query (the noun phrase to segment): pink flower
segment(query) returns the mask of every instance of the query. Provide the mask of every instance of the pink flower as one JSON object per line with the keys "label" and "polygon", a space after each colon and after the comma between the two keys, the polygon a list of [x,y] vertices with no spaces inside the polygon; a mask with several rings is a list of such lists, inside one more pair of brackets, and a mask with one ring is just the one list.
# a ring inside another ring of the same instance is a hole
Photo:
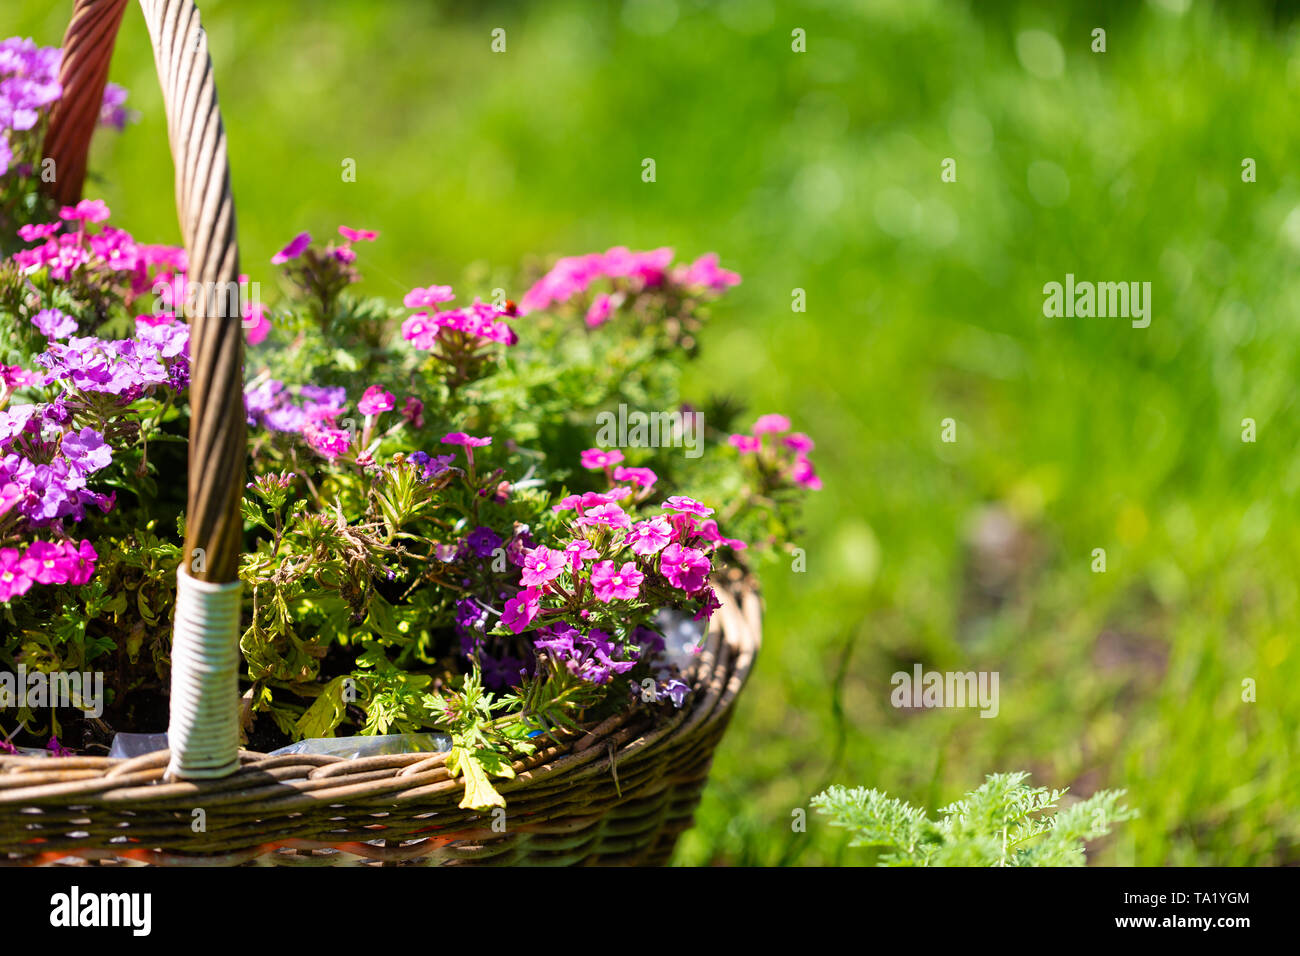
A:
{"label": "pink flower", "polygon": [[439,303],[447,302],[453,300],[455,296],[451,286],[435,286],[424,288],[417,287],[411,290],[404,298],[404,304],[410,308],[425,308],[432,307]]}
{"label": "pink flower", "polygon": [[813,440],[803,433],[795,432],[783,438],[782,442],[785,446],[794,450],[802,456],[804,456],[813,451],[815,446]]}
{"label": "pink flower", "polygon": [[613,311],[613,298],[608,294],[600,294],[593,301],[585,317],[586,325],[590,328],[596,328],[608,321]]}
{"label": "pink flower", "polygon": [[729,444],[730,444],[743,454],[753,453],[758,452],[761,448],[761,439],[754,436],[743,434],[731,434],[728,439]]}
{"label": "pink flower", "polygon": [[698,531],[704,539],[716,545],[729,547],[737,551],[747,549],[747,543],[741,540],[727,538],[721,535],[716,521],[706,520],[700,524]]}
{"label": "pink flower", "polygon": [[525,556],[521,581],[527,588],[542,585],[558,577],[565,569],[566,561],[564,552],[556,551],[544,546],[539,546],[528,551]]}
{"label": "pink flower", "polygon": [[674,270],[674,278],[679,284],[692,287],[703,287],[719,293],[730,286],[738,285],[742,279],[737,273],[718,268],[718,257],[716,253],[707,253],[699,258],[687,268]]}
{"label": "pink flower", "polygon": [[758,418],[753,428],[753,434],[758,435],[768,433],[789,431],[791,427],[790,421],[787,417],[777,414],[767,414]]}
{"label": "pink flower", "polygon": [[467,448],[488,446],[492,443],[492,439],[488,436],[483,438],[471,436],[463,432],[454,432],[446,434],[441,440],[442,443],[447,444],[459,445]]}
{"label": "pink flower", "polygon": [[653,555],[668,545],[672,535],[672,530],[667,520],[662,517],[655,518],[637,523],[626,536],[625,542],[635,554],[642,556]]}
{"label": "pink flower", "polygon": [[61,208],[59,214],[62,219],[69,221],[80,221],[86,223],[95,223],[102,222],[108,219],[110,215],[110,210],[102,200],[93,200],[83,199],[74,206]]}
{"label": "pink flower", "polygon": [[351,443],[349,433],[318,422],[311,422],[304,428],[303,435],[310,447],[325,458],[332,459],[338,458],[348,451]]}
{"label": "pink flower", "polygon": [[69,580],[72,570],[62,547],[46,541],[36,541],[29,546],[23,559],[29,574],[36,583],[45,584],[66,584]]}
{"label": "pink flower", "polygon": [[616,450],[604,450],[593,448],[581,452],[581,463],[585,468],[595,470],[604,469],[617,464],[624,460],[623,454]]}
{"label": "pink flower", "polygon": [[246,338],[249,345],[258,345],[266,339],[271,330],[272,326],[267,314],[268,310],[259,303],[250,303],[245,309],[244,323]]}
{"label": "pink flower", "polygon": [[25,241],[29,242],[50,237],[59,231],[63,225],[62,221],[44,224],[27,224],[18,229],[18,236]]}
{"label": "pink flower", "polygon": [[282,264],[298,257],[307,247],[311,241],[310,233],[302,232],[296,236],[293,240],[271,258],[271,264]]}
{"label": "pink flower", "polygon": [[707,556],[701,551],[683,546],[677,543],[672,543],[660,554],[660,571],[671,585],[689,593],[695,592],[705,585],[711,570],[711,564]]}
{"label": "pink flower", "polygon": [[628,481],[640,488],[649,490],[657,481],[657,475],[649,468],[619,466],[614,469],[613,476],[616,481]]}
{"label": "pink flower", "polygon": [[797,484],[810,490],[822,490],[822,480],[817,476],[810,460],[801,456],[796,461],[790,472],[790,478]]}
{"label": "pink flower", "polygon": [[16,548],[2,548],[0,552],[0,602],[9,602],[13,598],[25,594],[31,587],[34,580],[30,574],[30,564],[22,559]]}
{"label": "pink flower", "polygon": [[402,417],[414,428],[418,429],[423,428],[424,424],[423,416],[424,404],[421,400],[413,396],[408,396],[401,411]]}
{"label": "pink flower", "polygon": [[634,562],[626,562],[618,569],[613,561],[603,561],[596,564],[591,573],[591,580],[597,600],[606,603],[616,599],[633,600],[638,596],[639,588],[644,576],[636,567]]}
{"label": "pink flower", "polygon": [[507,600],[501,620],[516,634],[521,633],[537,616],[540,610],[540,591],[530,587],[521,591],[513,598]]}
{"label": "pink flower", "polygon": [[583,567],[583,562],[597,557],[599,552],[590,546],[589,542],[581,538],[575,538],[565,548],[565,554],[569,556],[570,570],[575,573]]}
{"label": "pink flower", "polygon": [[670,496],[662,506],[665,511],[686,513],[700,517],[706,517],[714,513],[714,509],[707,507],[695,500],[685,496]]}
{"label": "pink flower", "polygon": [[69,584],[80,586],[90,581],[94,574],[98,555],[94,548],[88,540],[82,540],[78,546],[69,541],[64,544],[69,566]]}
{"label": "pink flower", "polygon": [[380,384],[374,384],[366,389],[358,404],[358,410],[364,415],[369,416],[392,410],[395,406],[395,399],[392,393],[385,391]]}
{"label": "pink flower", "polygon": [[358,230],[345,226],[340,225],[338,232],[345,238],[350,241],[372,241],[378,238],[378,232],[369,230]]}
{"label": "pink flower", "polygon": [[598,505],[586,511],[578,521],[578,524],[610,527],[616,529],[626,529],[630,527],[632,521],[625,512],[617,505],[611,503]]}
{"label": "pink flower", "polygon": [[0,516],[2,516],[14,507],[18,502],[24,498],[24,494],[19,485],[13,482],[9,482],[0,486]]}

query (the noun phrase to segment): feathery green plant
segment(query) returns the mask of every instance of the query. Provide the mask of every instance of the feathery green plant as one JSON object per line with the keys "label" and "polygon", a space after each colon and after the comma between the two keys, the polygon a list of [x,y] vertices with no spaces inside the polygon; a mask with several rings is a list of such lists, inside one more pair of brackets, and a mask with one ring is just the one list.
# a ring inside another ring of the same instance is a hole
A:
{"label": "feathery green plant", "polygon": [[1027,786],[1028,772],[988,775],[984,784],[961,799],[939,810],[940,820],[930,820],[924,810],[873,789],[834,786],[812,799],[812,806],[835,826],[852,831],[850,845],[889,848],[877,861],[884,866],[1080,866],[1085,863],[1084,842],[1107,835],[1112,825],[1138,815],[1120,802],[1125,791],[1101,791],[1058,812],[1050,814],[1066,791]]}

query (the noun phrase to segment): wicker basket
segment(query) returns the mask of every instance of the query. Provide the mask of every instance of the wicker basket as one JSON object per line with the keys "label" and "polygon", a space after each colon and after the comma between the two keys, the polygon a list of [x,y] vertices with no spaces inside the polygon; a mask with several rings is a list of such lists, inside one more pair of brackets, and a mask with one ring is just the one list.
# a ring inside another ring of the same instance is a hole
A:
{"label": "wicker basket", "polygon": [[[85,861],[119,861],[164,865],[297,864],[439,862],[506,864],[663,864],[693,817],[711,760],[760,643],[761,606],[752,582],[737,571],[717,582],[721,604],[689,679],[694,689],[683,709],[667,716],[658,708],[640,707],[569,736],[514,765],[518,775],[497,788],[509,799],[505,814],[462,809],[463,782],[451,779],[443,755],[412,754],[350,759],[319,755],[270,756],[237,750],[237,671],[209,663],[237,659],[238,622],[202,604],[206,592],[222,592],[237,607],[237,569],[242,529],[239,511],[246,454],[242,391],[242,328],[238,319],[193,313],[191,319],[191,422],[186,554],[203,554],[202,571],[183,572],[173,649],[171,750],[131,759],[0,757],[0,865],[30,865]],[[164,94],[176,177],[177,204],[193,282],[235,282],[239,268],[225,141],[205,38],[193,0],[141,0]],[[126,0],[77,0],[64,45],[63,96],[52,115],[45,153],[56,162],[55,198],[67,204],[80,198],[87,152]],[[177,700],[202,697],[194,726],[178,716]],[[175,661],[187,657],[199,663],[183,674]]]}

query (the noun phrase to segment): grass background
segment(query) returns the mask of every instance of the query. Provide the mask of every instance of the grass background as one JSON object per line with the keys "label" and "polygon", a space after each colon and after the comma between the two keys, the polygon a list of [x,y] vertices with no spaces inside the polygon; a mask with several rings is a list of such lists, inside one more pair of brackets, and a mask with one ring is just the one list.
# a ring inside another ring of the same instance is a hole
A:
{"label": "grass background", "polygon": [[[1297,372],[1300,368],[1300,153],[1289,123],[1300,91],[1300,35],[1287,5],[1170,0],[1106,4],[628,0],[624,3],[202,0],[228,131],[245,269],[270,288],[269,256],[302,228],[323,236],[342,223],[383,232],[360,257],[368,291],[389,296],[488,266],[514,268],[530,255],[671,244],[685,257],[715,249],[745,280],[717,309],[694,384],[749,398],[752,412],[782,411],[815,437],[826,487],[808,506],[805,573],[779,561],[763,568],[767,605],[765,650],[721,750],[699,815],[676,855],[679,863],[820,864],[870,860],[814,817],[805,834],[791,830],[796,811],[829,782],[874,786],[932,807],[955,798],[994,770],[1030,769],[1041,786],[1125,787],[1142,816],[1094,850],[1102,864],[1300,864],[1300,655],[1297,651]],[[107,199],[118,223],[148,241],[178,241],[165,127],[142,15],[130,6],[112,69],[142,120],[123,135],[98,137],[87,194]],[[999,671],[1002,709],[991,721],[971,710],[911,712],[889,707],[890,675],[920,662],[926,669]],[[1045,319],[1041,287],[1069,273],[1081,280],[1152,282],[1153,322],[1141,331],[1122,319]],[[58,44],[71,4],[18,0],[0,12],[0,31]],[[507,52],[490,52],[492,29],[506,30]],[[1106,549],[1106,573],[1091,572],[1093,548]],[[957,442],[939,441],[944,418],[955,419]],[[656,160],[657,182],[641,182],[643,158]],[[945,157],[956,159],[957,182],[940,181]],[[806,290],[807,312],[791,312],[793,289]],[[1257,182],[1242,182],[1243,158],[1256,160]],[[1256,421],[1257,442],[1242,442],[1242,419]],[[1096,27],[1106,29],[1106,53],[1090,51]],[[794,29],[806,30],[807,53],[791,51]],[[343,160],[356,160],[356,183],[341,180]]]}

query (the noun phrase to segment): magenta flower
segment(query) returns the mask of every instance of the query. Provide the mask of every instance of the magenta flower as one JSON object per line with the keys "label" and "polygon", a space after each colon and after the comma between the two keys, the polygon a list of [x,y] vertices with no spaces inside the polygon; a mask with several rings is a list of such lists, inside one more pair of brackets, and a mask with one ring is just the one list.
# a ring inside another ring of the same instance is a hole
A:
{"label": "magenta flower", "polygon": [[425,288],[418,287],[411,290],[404,298],[404,304],[410,308],[429,308],[441,303],[453,300],[455,296],[451,286],[439,286],[435,285]]}
{"label": "magenta flower", "polygon": [[53,584],[67,584],[70,578],[73,568],[62,547],[46,541],[36,541],[29,546],[23,559],[29,574],[36,583],[48,585]]}
{"label": "magenta flower", "polygon": [[526,552],[520,581],[527,587],[540,586],[558,577],[565,569],[566,562],[565,553],[541,545]]}
{"label": "magenta flower", "polygon": [[392,393],[388,392],[379,384],[374,384],[365,390],[362,397],[358,403],[358,410],[364,415],[368,416],[375,415],[391,410],[395,407],[395,399]]}
{"label": "magenta flower", "polygon": [[303,431],[303,435],[309,447],[327,459],[335,459],[347,453],[351,444],[351,437],[348,432],[333,427],[322,422],[308,422]]}
{"label": "magenta flower", "polygon": [[753,427],[753,434],[760,435],[767,433],[777,433],[789,431],[791,427],[791,422],[787,417],[777,414],[766,414],[760,416]]}
{"label": "magenta flower", "polygon": [[516,634],[522,633],[537,616],[540,610],[540,593],[537,589],[529,587],[521,591],[513,598],[507,600],[502,617],[502,622]]}
{"label": "magenta flower", "polygon": [[649,520],[640,522],[633,526],[625,538],[625,542],[635,554],[642,556],[650,556],[661,550],[670,543],[672,536],[672,528],[664,517],[656,517]]}
{"label": "magenta flower", "polygon": [[423,414],[424,408],[424,402],[413,396],[408,396],[402,408],[401,415],[410,426],[417,429],[423,428],[424,424]]}
{"label": "magenta flower", "polygon": [[62,207],[59,214],[62,219],[69,221],[79,221],[85,223],[95,223],[102,222],[108,219],[110,215],[110,210],[102,200],[93,200],[83,199],[74,206]]}
{"label": "magenta flower", "polygon": [[594,299],[586,314],[585,321],[588,328],[596,328],[608,321],[613,314],[613,298],[608,294],[601,294]]}
{"label": "magenta flower", "polygon": [[2,516],[12,509],[17,503],[25,497],[24,493],[20,488],[18,484],[14,482],[8,482],[0,486],[0,516]]}
{"label": "magenta flower", "polygon": [[805,457],[798,457],[790,473],[790,478],[797,484],[810,490],[821,490],[822,486],[821,479],[817,476],[810,460]]}
{"label": "magenta flower", "polygon": [[714,513],[714,509],[705,506],[692,498],[678,495],[669,497],[662,506],[665,511],[686,513],[700,517],[706,517]]}
{"label": "magenta flower", "polygon": [[79,586],[88,583],[93,577],[98,556],[94,548],[88,540],[82,540],[79,545],[74,545],[72,541],[65,542],[64,546],[69,569],[69,576],[68,583]]}
{"label": "magenta flower", "polygon": [[706,520],[700,524],[698,531],[704,539],[716,545],[729,547],[737,551],[747,549],[747,543],[741,540],[728,538],[721,535],[716,521]]}
{"label": "magenta flower", "polygon": [[707,556],[701,551],[683,546],[674,542],[664,549],[660,557],[660,572],[672,586],[689,593],[697,591],[706,584],[711,568],[711,564]]}
{"label": "magenta flower", "polygon": [[657,475],[650,468],[617,466],[613,473],[614,481],[628,481],[637,487],[648,490],[657,482]]}
{"label": "magenta flower", "polygon": [[463,432],[454,432],[446,434],[441,440],[442,443],[447,444],[459,445],[467,448],[488,446],[492,443],[492,439],[488,436],[483,438],[471,436]]}
{"label": "magenta flower", "polygon": [[278,265],[298,258],[311,242],[311,236],[307,231],[299,234],[271,258],[271,263]]}
{"label": "magenta flower", "polygon": [[616,504],[601,504],[586,510],[577,523],[581,525],[602,526],[617,529],[628,529],[631,524],[631,520],[626,513]]}
{"label": "magenta flower", "polygon": [[804,433],[794,432],[782,439],[782,443],[787,447],[797,452],[801,456],[805,456],[813,450],[815,446],[813,440]]}
{"label": "magenta flower", "polygon": [[728,287],[739,284],[742,278],[736,273],[718,267],[718,257],[716,253],[706,253],[685,269],[674,270],[674,280],[680,284],[691,287],[702,287],[717,292],[722,292]]}
{"label": "magenta flower", "polygon": [[268,310],[259,303],[255,304],[251,303],[245,306],[244,321],[243,323],[248,344],[253,345],[259,344],[267,338],[272,327],[268,315]]}
{"label": "magenta flower", "polygon": [[730,444],[743,454],[753,453],[758,452],[761,448],[762,443],[760,438],[754,436],[743,434],[731,434],[728,439],[729,444]]}
{"label": "magenta flower", "polygon": [[31,569],[30,563],[23,560],[16,548],[1,548],[0,553],[0,602],[7,602],[26,593],[35,581],[30,573]]}
{"label": "magenta flower", "polygon": [[18,236],[25,241],[30,242],[51,237],[57,233],[63,226],[62,221],[44,224],[27,224],[18,229]]}
{"label": "magenta flower", "polygon": [[589,542],[581,538],[576,538],[567,545],[564,550],[569,559],[571,571],[575,573],[583,567],[583,562],[598,557],[599,553],[596,549],[592,548]]}
{"label": "magenta flower", "polygon": [[338,232],[345,238],[350,241],[374,241],[379,235],[377,231],[353,229],[349,227],[340,225]]}
{"label": "magenta flower", "polygon": [[591,580],[597,600],[606,603],[616,599],[633,600],[638,596],[639,588],[644,576],[636,567],[634,562],[625,562],[620,569],[613,561],[601,561],[594,566],[591,573]]}
{"label": "magenta flower", "polygon": [[57,736],[52,736],[47,743],[47,749],[52,757],[58,758],[63,757],[70,757],[75,755],[73,751],[67,748],[60,743]]}
{"label": "magenta flower", "polygon": [[616,450],[605,450],[593,448],[581,452],[581,463],[586,469],[599,470],[618,464],[624,460],[623,454]]}

